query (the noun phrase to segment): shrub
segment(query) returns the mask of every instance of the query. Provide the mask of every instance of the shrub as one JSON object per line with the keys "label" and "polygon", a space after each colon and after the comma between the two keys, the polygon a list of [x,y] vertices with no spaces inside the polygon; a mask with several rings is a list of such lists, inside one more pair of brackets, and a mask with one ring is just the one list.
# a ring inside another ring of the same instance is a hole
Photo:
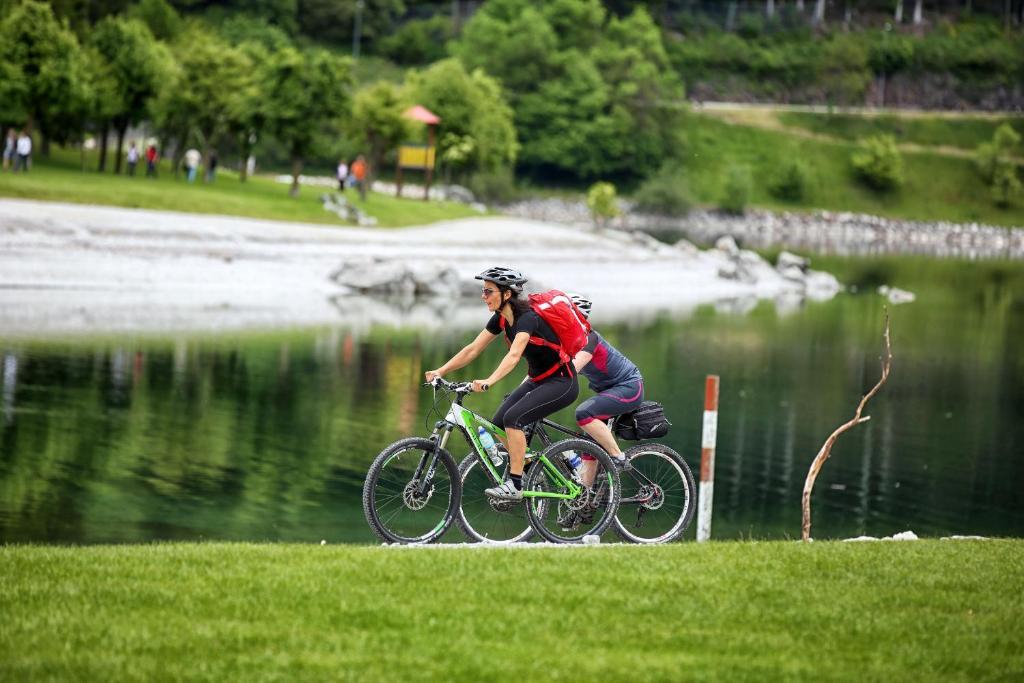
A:
{"label": "shrub", "polygon": [[979,172],[986,183],[993,184],[998,170],[1002,165],[1009,163],[1009,158],[1020,143],[1021,137],[1009,123],[1003,123],[996,130],[991,141],[978,146],[975,160]]}
{"label": "shrub", "polygon": [[777,198],[786,201],[797,202],[801,201],[807,196],[809,181],[809,172],[806,166],[798,160],[791,160],[783,166],[775,181],[770,184],[769,189],[770,193]]}
{"label": "shrub", "polygon": [[1018,177],[1016,166],[1011,162],[1004,162],[997,165],[992,182],[992,197],[997,206],[1004,208],[1008,207],[1019,195],[1021,191],[1021,182]]}
{"label": "shrub", "polygon": [[734,166],[729,169],[726,176],[723,196],[719,205],[722,210],[734,214],[742,214],[749,202],[752,191],[752,180],[749,168],[745,166]]}
{"label": "shrub", "polygon": [[677,169],[663,169],[659,173],[647,179],[640,187],[634,197],[638,209],[644,212],[670,216],[678,216],[685,215],[690,209],[693,203],[689,191],[688,183],[682,171]]}
{"label": "shrub", "polygon": [[468,182],[469,188],[480,201],[499,204],[508,203],[516,199],[518,194],[513,173],[510,168],[500,168],[489,171],[480,171],[472,175]]}
{"label": "shrub", "polygon": [[889,191],[898,188],[904,182],[902,157],[896,146],[893,136],[885,134],[871,137],[863,142],[860,149],[851,156],[851,162],[858,178],[871,188],[880,191]]}
{"label": "shrub", "polygon": [[587,197],[587,204],[596,225],[600,226],[619,214],[616,198],[615,186],[607,182],[598,182],[590,187]]}

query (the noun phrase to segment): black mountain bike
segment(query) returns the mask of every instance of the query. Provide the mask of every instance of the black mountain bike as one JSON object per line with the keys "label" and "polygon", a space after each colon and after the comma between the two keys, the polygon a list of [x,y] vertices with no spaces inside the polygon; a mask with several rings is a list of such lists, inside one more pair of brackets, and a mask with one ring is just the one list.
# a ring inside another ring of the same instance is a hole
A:
{"label": "black mountain bike", "polygon": [[[434,389],[434,410],[438,408],[439,395],[452,400],[447,414],[436,423],[429,438],[412,437],[400,440],[385,448],[373,461],[364,484],[362,502],[367,521],[376,535],[387,543],[429,543],[440,539],[460,512],[464,488],[464,474],[471,470],[464,459],[462,468],[458,468],[446,447],[453,432],[459,432],[470,446],[471,452],[467,459],[475,463],[481,487],[472,494],[483,496],[483,489],[498,485],[504,480],[508,465],[507,453],[489,454],[480,442],[477,430],[481,427],[493,436],[505,436],[504,431],[462,405],[463,399],[473,391],[470,383],[454,383],[438,378],[427,385]],[[515,537],[521,534],[524,514],[530,531],[554,543],[579,543],[588,535],[600,535],[613,523],[620,495],[619,475],[609,456],[593,442],[577,438],[569,438],[553,443],[547,438],[543,452],[527,452],[528,465],[523,474],[523,501],[502,501],[487,499],[493,514],[502,515],[518,528]],[[595,457],[603,470],[592,487],[584,487],[566,461],[584,453]],[[569,529],[554,510],[571,511],[581,516],[581,523]],[[500,519],[491,528],[502,528]],[[508,540],[507,535],[500,533],[501,540]]]}

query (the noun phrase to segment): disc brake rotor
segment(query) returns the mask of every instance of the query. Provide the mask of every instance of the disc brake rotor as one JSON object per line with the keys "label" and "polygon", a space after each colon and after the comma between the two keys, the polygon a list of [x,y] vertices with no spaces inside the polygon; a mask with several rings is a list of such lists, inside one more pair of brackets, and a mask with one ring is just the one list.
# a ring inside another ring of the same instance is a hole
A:
{"label": "disc brake rotor", "polygon": [[663,505],[665,501],[663,489],[658,484],[652,484],[648,485],[643,485],[637,495],[637,497],[643,499],[642,507],[651,510],[657,510]]}
{"label": "disc brake rotor", "polygon": [[425,493],[419,492],[419,481],[414,479],[405,486],[403,492],[403,499],[405,506],[409,509],[416,511],[423,509],[428,503],[433,494],[434,490],[432,485],[428,486]]}

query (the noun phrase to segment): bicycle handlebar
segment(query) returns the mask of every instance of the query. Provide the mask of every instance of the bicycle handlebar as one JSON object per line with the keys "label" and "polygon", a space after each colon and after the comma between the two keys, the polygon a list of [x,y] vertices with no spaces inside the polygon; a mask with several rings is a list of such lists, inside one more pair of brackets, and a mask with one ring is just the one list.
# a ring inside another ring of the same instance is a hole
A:
{"label": "bicycle handlebar", "polygon": [[[460,383],[450,382],[440,377],[435,377],[432,381],[424,383],[424,386],[430,386],[435,389],[440,388],[462,394],[474,393],[472,382],[462,382]],[[489,389],[489,385],[483,384],[483,390],[486,391]]]}

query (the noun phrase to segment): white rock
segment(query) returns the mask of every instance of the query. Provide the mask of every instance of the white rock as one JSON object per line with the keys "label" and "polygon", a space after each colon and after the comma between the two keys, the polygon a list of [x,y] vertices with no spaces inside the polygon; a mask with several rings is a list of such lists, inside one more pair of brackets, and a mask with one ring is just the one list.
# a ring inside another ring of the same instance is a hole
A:
{"label": "white rock", "polygon": [[730,255],[734,255],[738,254],[739,250],[738,246],[734,238],[730,235],[725,235],[716,240],[715,244],[715,248],[725,252]]}
{"label": "white rock", "polygon": [[878,293],[884,296],[894,305],[915,302],[916,296],[911,292],[893,287],[883,285],[878,288]]}
{"label": "white rock", "polygon": [[805,272],[810,263],[809,259],[796,255],[786,251],[782,251],[778,256],[776,263],[776,267],[780,272],[788,268],[796,267]]}

